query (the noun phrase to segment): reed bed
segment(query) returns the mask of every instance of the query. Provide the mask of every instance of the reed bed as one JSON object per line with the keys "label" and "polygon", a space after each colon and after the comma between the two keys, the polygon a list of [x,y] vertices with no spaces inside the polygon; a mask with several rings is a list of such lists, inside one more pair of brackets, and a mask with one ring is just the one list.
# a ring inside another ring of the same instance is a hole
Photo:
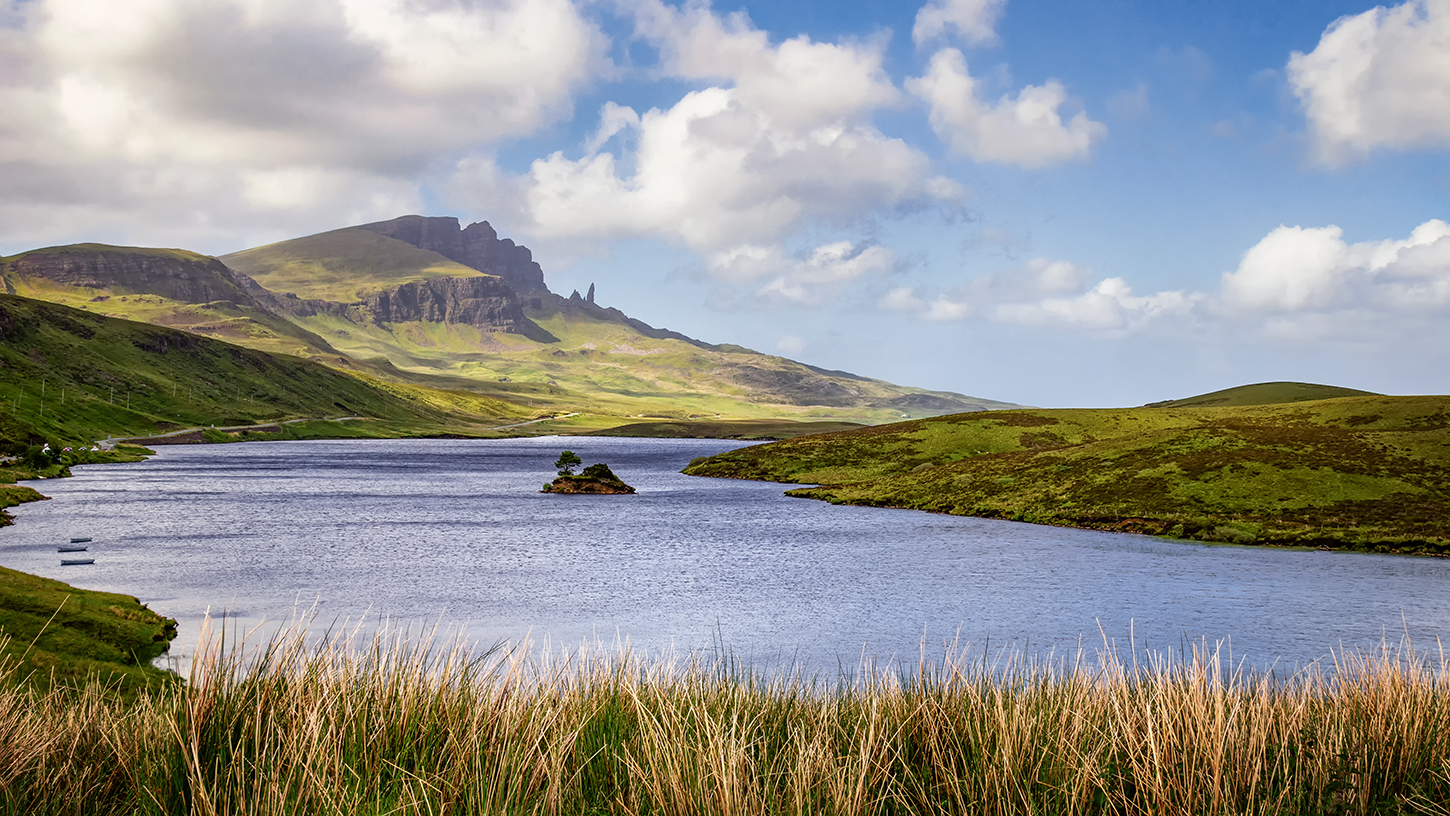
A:
{"label": "reed bed", "polygon": [[988,662],[953,651],[908,673],[866,669],[850,680],[822,681],[797,672],[766,674],[699,657],[643,659],[619,647],[553,654],[523,648],[477,652],[460,639],[393,631],[362,639],[293,629],[254,646],[206,637],[186,687],[123,701],[100,684],[40,691],[8,683],[0,694],[0,806],[8,813],[43,814],[752,814],[1196,814],[1450,813],[1450,667],[1439,653],[1427,659],[1405,646],[1338,654],[1324,665],[1285,678],[1233,668],[1208,649],[1168,658],[1122,660],[1110,652],[1065,661],[1037,661],[1010,654]]}

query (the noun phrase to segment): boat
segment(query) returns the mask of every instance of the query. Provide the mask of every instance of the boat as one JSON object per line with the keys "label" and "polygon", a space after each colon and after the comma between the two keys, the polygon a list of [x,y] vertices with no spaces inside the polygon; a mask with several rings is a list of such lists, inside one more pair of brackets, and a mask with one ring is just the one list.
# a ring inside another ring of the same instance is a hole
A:
{"label": "boat", "polygon": [[82,545],[80,546],[60,546],[57,551],[60,553],[83,552],[88,550],[87,546]]}
{"label": "boat", "polygon": [[92,538],[88,537],[74,537],[70,539],[70,543],[73,544],[88,543],[92,541]]}
{"label": "boat", "polygon": [[94,564],[95,558],[87,558],[85,559],[61,559],[61,566],[78,565],[87,565]]}

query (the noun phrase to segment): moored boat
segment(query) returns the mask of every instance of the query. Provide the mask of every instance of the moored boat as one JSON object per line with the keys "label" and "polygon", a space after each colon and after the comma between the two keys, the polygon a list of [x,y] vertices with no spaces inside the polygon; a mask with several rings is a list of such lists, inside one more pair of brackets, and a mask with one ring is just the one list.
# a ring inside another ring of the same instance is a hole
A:
{"label": "moored boat", "polygon": [[84,559],[61,559],[61,566],[78,565],[87,565],[94,564],[94,558],[88,558]]}
{"label": "moored boat", "polygon": [[88,537],[70,537],[70,543],[73,544],[88,543],[92,541],[92,538]]}
{"label": "moored boat", "polygon": [[57,549],[59,553],[83,552],[88,550],[88,546],[82,545],[80,546],[61,546]]}

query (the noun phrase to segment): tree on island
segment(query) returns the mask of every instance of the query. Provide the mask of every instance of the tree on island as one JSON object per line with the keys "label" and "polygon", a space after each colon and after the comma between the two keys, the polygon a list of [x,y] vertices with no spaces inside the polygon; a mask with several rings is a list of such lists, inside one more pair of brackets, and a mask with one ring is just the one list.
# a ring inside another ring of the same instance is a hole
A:
{"label": "tree on island", "polygon": [[571,451],[566,450],[561,453],[559,458],[554,464],[559,476],[572,476],[574,468],[583,465],[583,460]]}

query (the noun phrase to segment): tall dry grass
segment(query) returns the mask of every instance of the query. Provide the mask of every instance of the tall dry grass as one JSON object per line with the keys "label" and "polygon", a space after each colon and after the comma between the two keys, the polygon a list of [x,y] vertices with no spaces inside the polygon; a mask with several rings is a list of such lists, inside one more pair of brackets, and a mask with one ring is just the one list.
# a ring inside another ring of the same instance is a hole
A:
{"label": "tall dry grass", "polygon": [[1336,655],[1332,664],[1286,678],[1237,670],[1202,649],[1178,660],[1119,660],[1110,653],[1066,664],[1011,657],[988,663],[954,653],[905,675],[869,670],[850,682],[821,683],[799,674],[764,675],[698,659],[643,659],[612,649],[542,657],[524,649],[475,653],[459,640],[394,631],[364,641],[293,630],[253,647],[208,637],[185,689],[125,702],[98,687],[40,693],[9,685],[0,695],[0,806],[10,813],[183,814],[896,814],[1245,814],[1404,813],[1450,815],[1450,667],[1441,654],[1427,660],[1405,647]]}

